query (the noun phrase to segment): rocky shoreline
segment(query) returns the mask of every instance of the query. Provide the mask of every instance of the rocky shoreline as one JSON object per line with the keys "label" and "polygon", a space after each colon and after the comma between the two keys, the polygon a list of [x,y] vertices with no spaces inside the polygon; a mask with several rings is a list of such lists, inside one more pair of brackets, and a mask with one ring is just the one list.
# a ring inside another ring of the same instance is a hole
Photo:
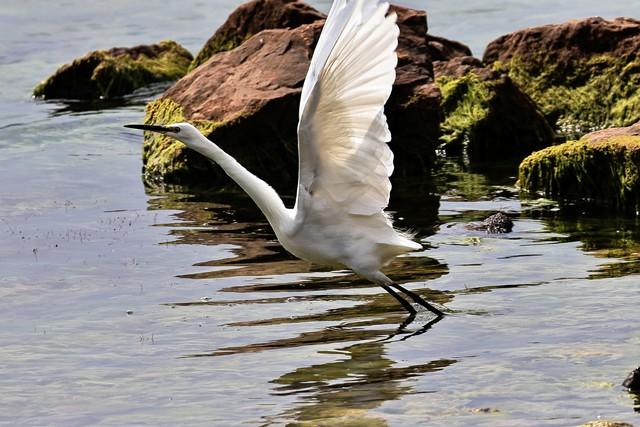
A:
{"label": "rocky shoreline", "polygon": [[[426,12],[394,6],[400,28],[397,75],[386,112],[393,137],[391,147],[395,155],[395,178],[413,179],[431,175],[438,153],[466,156],[470,162],[521,161],[518,183],[526,194],[542,194],[567,202],[586,202],[636,214],[640,207],[640,137],[631,126],[640,120],[640,21],[629,18],[613,19],[591,18],[520,30],[500,37],[488,44],[482,59],[474,58],[466,45],[428,33]],[[34,95],[48,98],[116,98],[152,82],[178,80],[164,94],[147,105],[145,123],[192,122],[252,171],[278,188],[293,189],[297,176],[296,131],[300,93],[305,74],[324,21],[324,14],[297,0],[255,0],[238,7],[208,41],[194,58],[174,41],[157,45],[93,52],[63,67],[34,90]],[[162,136],[147,134],[143,150],[144,174],[146,182],[217,187],[227,183],[223,173],[197,154]],[[611,128],[626,128],[599,135],[588,132]]]}

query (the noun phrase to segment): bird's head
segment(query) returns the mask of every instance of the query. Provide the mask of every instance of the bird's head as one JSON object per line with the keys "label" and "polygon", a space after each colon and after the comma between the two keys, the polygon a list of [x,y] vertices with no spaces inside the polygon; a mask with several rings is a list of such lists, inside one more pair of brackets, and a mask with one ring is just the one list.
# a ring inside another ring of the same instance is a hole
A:
{"label": "bird's head", "polygon": [[158,133],[172,137],[182,142],[189,147],[197,150],[202,143],[203,136],[194,126],[188,123],[176,123],[174,124],[162,125],[130,124],[124,125],[124,127],[143,130]]}

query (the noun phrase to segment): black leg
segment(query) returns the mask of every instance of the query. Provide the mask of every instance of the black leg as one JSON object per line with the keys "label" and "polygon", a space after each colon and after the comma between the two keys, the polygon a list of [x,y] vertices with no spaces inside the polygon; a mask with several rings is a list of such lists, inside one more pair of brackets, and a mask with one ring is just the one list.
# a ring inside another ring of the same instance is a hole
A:
{"label": "black leg", "polygon": [[431,304],[426,301],[421,297],[417,294],[395,283],[390,283],[389,285],[394,288],[397,289],[407,295],[416,303],[424,307],[439,317],[443,317],[444,313],[436,308]]}
{"label": "black leg", "polygon": [[405,300],[396,292],[387,285],[381,283],[380,286],[384,289],[390,294],[413,316],[418,312],[413,307],[412,305]]}
{"label": "black leg", "polygon": [[[415,320],[416,314],[412,313],[408,315],[408,316],[398,327],[395,331],[383,339],[377,340],[374,342],[383,342],[391,340],[399,334],[403,333],[406,327],[408,326]],[[435,319],[433,320],[437,320],[439,319]]]}
{"label": "black leg", "polygon": [[400,341],[404,341],[415,336],[421,335],[422,334],[428,331],[435,323],[439,322],[442,318],[443,317],[436,317],[424,325],[419,329],[413,333],[407,335],[400,339]]}

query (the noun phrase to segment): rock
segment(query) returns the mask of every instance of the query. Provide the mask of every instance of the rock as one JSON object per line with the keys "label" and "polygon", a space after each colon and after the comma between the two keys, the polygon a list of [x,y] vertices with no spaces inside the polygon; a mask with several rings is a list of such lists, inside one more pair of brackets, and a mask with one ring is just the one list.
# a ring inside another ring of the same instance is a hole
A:
{"label": "rock", "polygon": [[629,374],[622,384],[626,388],[633,392],[640,393],[640,367],[638,367]]}
{"label": "rock", "polygon": [[562,201],[585,202],[634,213],[640,210],[640,122],[632,126],[624,128],[609,129],[588,134],[579,140],[550,147],[534,153],[522,161],[519,168],[518,184],[522,189],[531,193],[542,192],[547,196]]}
{"label": "rock", "polygon": [[578,427],[635,427],[629,423],[617,421],[599,420],[595,420],[597,421],[593,421],[585,423]]}
{"label": "rock", "polygon": [[470,48],[462,43],[444,38],[428,34],[427,37],[427,42],[432,61],[447,61],[456,57],[463,57],[467,56],[471,58],[472,54]]}
{"label": "rock", "polygon": [[320,20],[325,19],[325,15],[302,2],[295,0],[253,0],[238,7],[227,19],[224,23],[205,44],[196,56],[189,67],[189,71],[204,63],[214,54],[235,48],[254,35],[265,29],[294,28]]}
{"label": "rock", "polygon": [[628,18],[608,20],[597,17],[557,24],[525,29],[501,37],[488,44],[483,59],[485,64],[506,72],[540,107],[550,123],[570,138],[577,138],[591,130],[615,126],[627,126],[640,120],[640,21]]}
{"label": "rock", "polygon": [[[161,98],[147,105],[145,123],[170,123],[188,120],[223,149],[252,171],[275,186],[290,184],[292,190],[297,178],[297,159],[296,124],[301,88],[309,64],[311,47],[315,45],[322,29],[322,22],[291,29],[264,30],[233,50],[216,54],[208,61],[185,76],[164,93]],[[212,165],[210,161],[176,141],[162,135],[145,132],[143,150],[144,175],[147,182],[159,181],[205,186],[226,186],[230,182],[222,170]]]}
{"label": "rock", "polygon": [[[294,191],[297,179],[297,122],[300,94],[309,63],[324,22],[316,22],[290,29],[263,30],[232,50],[218,53],[179,81],[158,99],[147,106],[145,123],[166,123],[187,120],[198,126],[204,133],[253,172],[273,185],[277,190]],[[430,58],[426,42],[426,13],[394,6],[401,32],[398,50],[399,61],[396,80],[386,111],[393,138],[391,145],[395,155],[396,176],[424,176],[426,167],[432,163],[438,134],[440,93],[434,84]],[[198,154],[185,148],[182,144],[159,135],[146,133],[143,153],[144,171],[147,182],[185,183],[207,186],[227,185],[229,181],[222,171]]]}
{"label": "rock", "polygon": [[60,67],[55,73],[36,87],[33,92],[34,96],[50,99],[103,99],[120,97],[152,83],[177,80],[185,74],[192,59],[191,54],[178,43],[171,41],[163,41],[157,44],[136,46],[129,48],[115,48],[90,52],[86,55]]}
{"label": "rock", "polygon": [[467,224],[467,228],[472,230],[479,231],[485,231],[488,233],[508,233],[512,231],[513,226],[513,222],[510,217],[505,214],[501,212],[495,214],[490,216],[483,221],[478,223],[473,223]]}
{"label": "rock", "polygon": [[434,61],[434,68],[437,84],[441,91],[444,120],[441,125],[442,135],[440,139],[448,154],[461,154],[465,148],[471,161],[493,161],[497,159],[521,159],[534,151],[550,145],[554,140],[554,133],[534,102],[506,75],[485,67],[480,60],[470,56],[462,56],[463,50],[441,50],[450,56],[441,55],[445,60]]}
{"label": "rock", "polygon": [[391,95],[385,107],[385,112],[392,135],[390,146],[394,153],[395,178],[423,177],[432,165],[435,155],[435,150],[440,133],[439,124],[442,119],[440,104],[440,92],[435,84],[430,50],[427,43],[427,17],[425,12],[392,5],[389,10],[396,13],[400,32],[397,49],[398,63],[396,70],[396,78]]}
{"label": "rock", "polygon": [[617,137],[631,136],[632,137],[636,136],[640,136],[640,122],[628,127],[610,128],[592,132],[584,136],[584,140],[585,139],[592,143],[604,141]]}

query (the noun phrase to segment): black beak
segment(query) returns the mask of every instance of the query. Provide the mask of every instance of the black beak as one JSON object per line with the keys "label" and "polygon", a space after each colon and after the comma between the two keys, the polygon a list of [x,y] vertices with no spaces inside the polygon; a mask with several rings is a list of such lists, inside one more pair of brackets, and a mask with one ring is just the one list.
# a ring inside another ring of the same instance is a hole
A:
{"label": "black beak", "polygon": [[148,131],[164,133],[169,132],[178,133],[180,130],[180,128],[176,127],[156,125],[134,124],[128,124],[123,126],[127,128],[144,130]]}

